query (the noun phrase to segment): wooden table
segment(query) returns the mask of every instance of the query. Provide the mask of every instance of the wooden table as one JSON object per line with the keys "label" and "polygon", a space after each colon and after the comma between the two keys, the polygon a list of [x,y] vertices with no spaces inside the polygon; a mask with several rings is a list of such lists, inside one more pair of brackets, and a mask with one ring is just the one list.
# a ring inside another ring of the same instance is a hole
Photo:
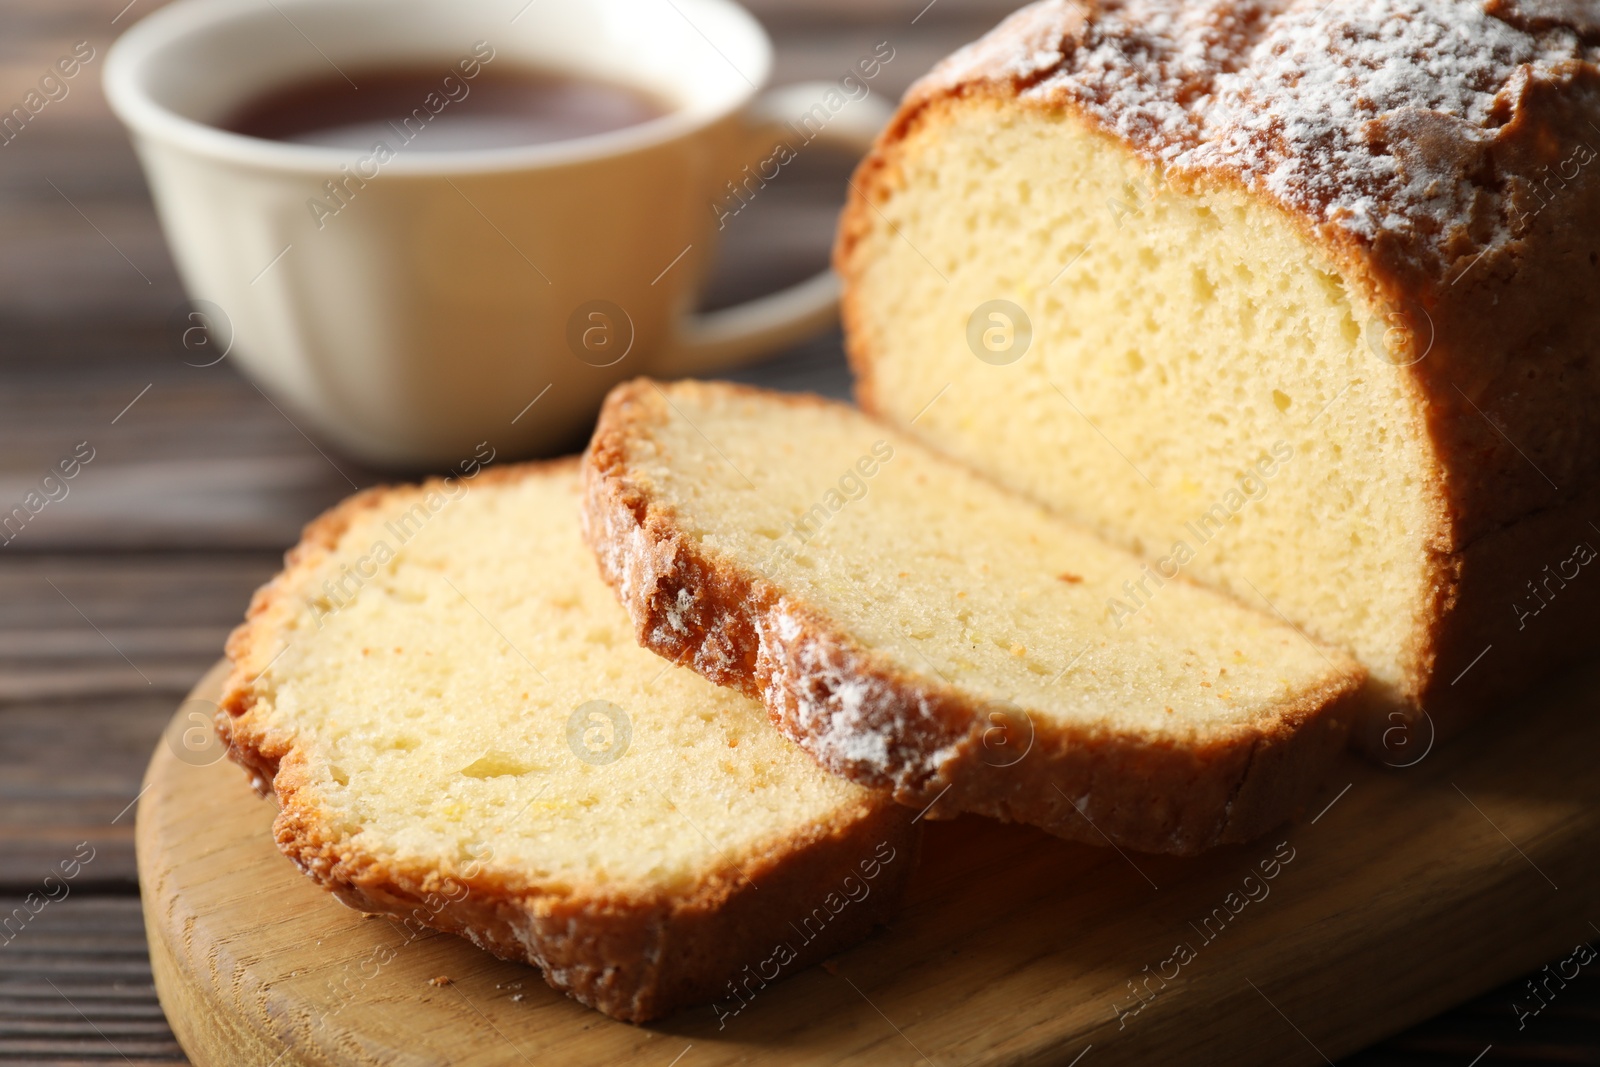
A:
{"label": "wooden table", "polygon": [[[0,105],[7,110],[74,41],[90,40],[98,58],[0,154],[0,511],[21,500],[48,468],[86,441],[95,456],[62,499],[49,503],[0,553],[0,923],[32,893],[58,897],[0,936],[0,1063],[186,1063],[154,998],[140,917],[133,854],[133,810],[147,758],[176,703],[214,659],[253,588],[271,575],[306,519],[377,474],[334,454],[329,460],[228,363],[197,369],[178,359],[166,321],[183,300],[133,156],[101,97],[98,79],[105,48],[119,30],[159,5],[149,0],[20,0],[0,7]],[[878,85],[895,94],[935,59],[996,21],[1007,0],[813,0],[752,3],[778,41],[777,82],[839,75],[878,41],[891,40],[897,53]],[[1591,968],[1520,1032],[1511,1001],[1528,998],[1519,981],[1349,1060],[1364,1064],[1600,1063],[1600,968]],[[725,255],[708,302],[727,304],[799,279],[823,263],[845,171],[842,161],[805,157],[728,228]],[[845,395],[849,384],[836,334],[797,348],[742,375],[752,382]],[[64,862],[76,865],[70,882],[46,884],[43,877]]]}

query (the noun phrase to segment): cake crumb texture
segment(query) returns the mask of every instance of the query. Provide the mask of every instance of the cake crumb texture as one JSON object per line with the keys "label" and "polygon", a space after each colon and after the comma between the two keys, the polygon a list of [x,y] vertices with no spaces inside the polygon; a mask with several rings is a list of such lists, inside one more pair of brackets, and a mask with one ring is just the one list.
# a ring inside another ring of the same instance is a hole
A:
{"label": "cake crumb texture", "polygon": [[[577,466],[569,461],[358,494],[311,525],[280,576],[260,591],[228,647],[233,666],[217,721],[234,757],[268,782],[281,808],[273,827],[277,844],[303,871],[354,907],[457,933],[496,954],[537,965],[551,985],[613,1016],[637,1022],[720,994],[734,971],[793,941],[799,967],[859,939],[886,916],[914,861],[916,827],[889,798],[832,776],[766,724],[761,706],[640,649],[579,535]],[[790,928],[850,877],[861,883],[863,861],[877,873],[858,904],[802,944]]]}

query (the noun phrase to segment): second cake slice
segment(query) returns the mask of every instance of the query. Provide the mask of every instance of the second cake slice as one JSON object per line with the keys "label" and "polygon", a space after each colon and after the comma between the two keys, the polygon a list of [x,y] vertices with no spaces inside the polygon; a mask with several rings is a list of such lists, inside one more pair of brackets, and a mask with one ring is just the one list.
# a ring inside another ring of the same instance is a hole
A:
{"label": "second cake slice", "polygon": [[639,380],[617,387],[607,401],[585,464],[585,533],[646,646],[722,684],[762,697],[775,724],[829,769],[863,784],[893,787],[897,800],[945,815],[968,810],[1036,825],[1065,838],[1180,854],[1255,837],[1294,813],[1342,750],[1361,669],[1348,655],[1316,644],[1278,618],[1172,578],[844,405],[720,384]]}

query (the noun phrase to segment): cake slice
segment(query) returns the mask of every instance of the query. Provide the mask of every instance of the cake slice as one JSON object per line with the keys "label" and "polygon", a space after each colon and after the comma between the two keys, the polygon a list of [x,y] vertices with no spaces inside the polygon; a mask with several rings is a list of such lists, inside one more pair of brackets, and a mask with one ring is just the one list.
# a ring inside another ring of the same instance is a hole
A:
{"label": "cake slice", "polygon": [[1350,701],[1363,673],[1349,656],[1313,643],[1289,625],[1157,570],[847,406],[723,384],[637,380],[612,390],[585,460],[585,531],[645,647],[764,701],[774,723],[830,770],[869,787],[891,787],[899,802],[943,814],[970,811],[1033,824],[1073,840],[1181,854],[1254,837],[1289,816],[1318,784],[1345,741]]}
{"label": "cake slice", "polygon": [[856,176],[836,247],[847,339],[862,406],[1154,563],[1183,551],[1182,573],[1268,611],[1269,603],[1315,638],[1352,650],[1370,671],[1377,713],[1364,735],[1392,763],[1414,761],[1434,739],[1600,643],[1600,597],[1583,588],[1600,532],[1600,11],[1593,0],[1049,0],[1029,6],[918,82]]}
{"label": "cake slice", "polygon": [[534,964],[554,988],[621,1020],[642,1021],[703,1000],[724,1020],[766,984],[854,942],[887,916],[916,859],[915,815],[878,793],[830,775],[767,725],[761,706],[643,651],[580,538],[578,465],[568,461],[361,493],[310,524],[282,574],[260,590],[227,648],[233,665],[217,720],[232,755],[278,798],[275,840],[300,869],[355,908],[398,915],[462,936],[497,955]]}

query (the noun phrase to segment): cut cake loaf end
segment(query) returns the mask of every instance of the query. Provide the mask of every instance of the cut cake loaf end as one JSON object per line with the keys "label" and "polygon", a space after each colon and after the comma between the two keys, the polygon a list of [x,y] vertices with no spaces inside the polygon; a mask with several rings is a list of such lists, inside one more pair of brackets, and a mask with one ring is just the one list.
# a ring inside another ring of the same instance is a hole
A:
{"label": "cut cake loaf end", "polygon": [[[898,801],[941,814],[971,811],[1036,825],[1067,839],[1184,854],[1262,834],[1302,805],[1342,748],[1361,668],[1347,655],[1314,644],[1290,626],[1181,580],[1165,581],[1136,559],[851,408],[812,397],[786,396],[726,384],[637,380],[612,390],[585,459],[585,531],[644,646],[764,701],[775,724],[831,770],[866,785],[892,787]],[[1132,597],[1140,604],[1124,616],[1107,613],[1108,600]]]}
{"label": "cut cake loaf end", "polygon": [[877,793],[830,775],[768,725],[760,705],[641,650],[580,537],[578,465],[568,461],[360,493],[311,524],[279,577],[259,591],[227,649],[233,666],[217,721],[231,754],[277,797],[276,844],[306,873],[353,907],[396,915],[465,937],[498,956],[530,962],[557,989],[616,1018],[640,1022],[704,1000],[725,1017],[771,981],[853,943],[887,917],[916,860],[915,815]]}
{"label": "cut cake loaf end", "polygon": [[1375,712],[1362,736],[1390,762],[1408,762],[1441,735],[1600,642],[1600,596],[1582,586],[1600,538],[1600,24],[1595,3],[1482,0],[1049,0],[1027,7],[918,82],[856,176],[836,246],[847,340],[862,406],[1151,561],[1288,617],[1317,639],[1352,650],[1371,672]]}

